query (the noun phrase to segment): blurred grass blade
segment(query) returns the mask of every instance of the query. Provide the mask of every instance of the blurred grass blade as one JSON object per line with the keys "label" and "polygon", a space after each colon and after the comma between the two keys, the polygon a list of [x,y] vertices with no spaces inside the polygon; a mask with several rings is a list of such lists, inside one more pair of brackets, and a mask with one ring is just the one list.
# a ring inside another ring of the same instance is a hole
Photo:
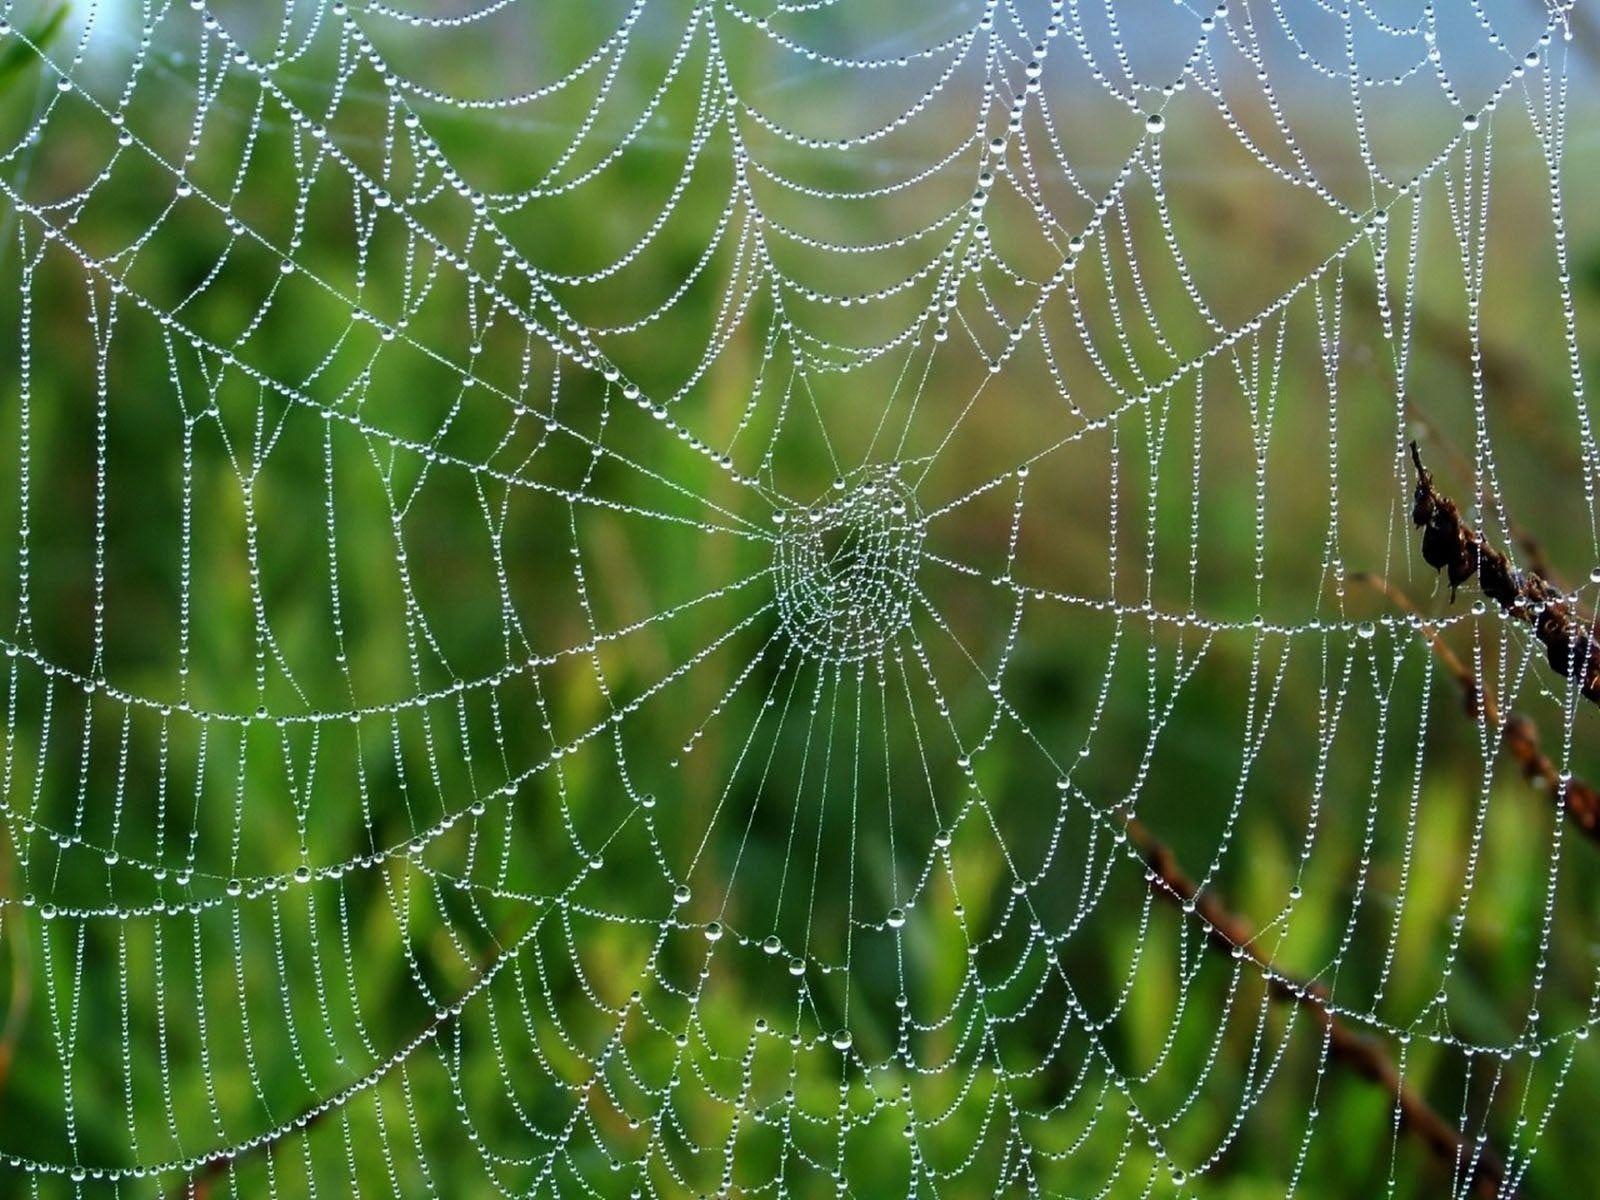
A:
{"label": "blurred grass blade", "polygon": [[14,80],[39,60],[38,51],[45,49],[58,33],[65,22],[69,7],[67,0],[63,0],[48,15],[43,17],[21,37],[12,39],[0,55],[0,91],[8,88]]}

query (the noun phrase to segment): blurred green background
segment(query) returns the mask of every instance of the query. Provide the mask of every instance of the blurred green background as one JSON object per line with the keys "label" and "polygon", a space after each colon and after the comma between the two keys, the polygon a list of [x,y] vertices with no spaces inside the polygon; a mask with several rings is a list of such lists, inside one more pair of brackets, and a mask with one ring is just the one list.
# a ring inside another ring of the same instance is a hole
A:
{"label": "blurred green background", "polygon": [[[1395,1123],[1384,1089],[1323,1057],[1321,1028],[1153,896],[1134,853],[1110,835],[1124,806],[1259,934],[1254,950],[1361,1016],[1418,1096],[1512,1162],[1529,1197],[1588,1194],[1587,1130],[1600,1067],[1574,1031],[1594,1019],[1600,853],[1478,728],[1397,596],[1429,616],[1505,707],[1530,715],[1559,768],[1600,776],[1595,714],[1573,707],[1524,634],[1436,582],[1415,550],[1406,438],[1491,537],[1593,599],[1596,529],[1560,274],[1566,270],[1584,370],[1600,305],[1593,40],[1553,41],[1539,61],[1565,67],[1563,241],[1551,218],[1546,66],[1528,72],[1472,137],[1434,87],[1374,89],[1362,114],[1378,185],[1354,138],[1348,81],[1299,74],[1285,47],[1264,51],[1285,82],[1268,98],[1236,51],[1217,50],[1232,129],[1197,85],[1170,98],[1160,139],[1088,76],[1080,49],[1117,61],[1102,14],[1050,51],[1043,86],[982,216],[996,256],[963,277],[948,343],[921,332],[867,363],[845,350],[891,339],[920,313],[965,210],[983,145],[1005,123],[1006,93],[983,109],[981,51],[901,131],[837,153],[772,131],[838,138],[891,119],[940,79],[942,58],[861,76],[792,54],[731,10],[648,5],[618,67],[507,109],[448,103],[534,89],[587,61],[627,9],[569,5],[429,29],[362,8],[359,42],[329,9],[216,5],[224,40],[187,9],[17,5],[0,51],[5,356],[0,611],[9,649],[0,906],[0,1194],[312,1194],[736,1194],[1246,1196],[1449,1195],[1450,1171]],[[913,636],[866,671],[819,665],[789,652],[772,607],[773,509],[796,516],[860,463],[899,459],[929,520]],[[895,55],[972,29],[976,6],[801,10],[782,26],[807,44]],[[1140,78],[1174,76],[1199,26],[1153,3],[1118,12]],[[1512,61],[1451,15],[1440,38],[1463,96],[1481,98]],[[1240,144],[1240,129],[1284,162],[1283,127],[1345,212],[1269,171]],[[998,373],[987,369],[1081,230],[1089,243]],[[1486,9],[1510,46],[1535,45],[1540,7]],[[1021,88],[1027,41],[1001,11],[997,72]],[[1470,321],[1460,231],[1484,253],[1482,302]],[[1361,237],[1366,211],[1415,174],[1428,180]],[[1310,46],[1343,54],[1328,13],[1304,6]],[[623,380],[671,410],[672,426],[635,404]],[[112,1183],[94,1171],[180,1165]],[[573,362],[600,349],[622,380]],[[1029,920],[1058,938],[1050,971]]]}

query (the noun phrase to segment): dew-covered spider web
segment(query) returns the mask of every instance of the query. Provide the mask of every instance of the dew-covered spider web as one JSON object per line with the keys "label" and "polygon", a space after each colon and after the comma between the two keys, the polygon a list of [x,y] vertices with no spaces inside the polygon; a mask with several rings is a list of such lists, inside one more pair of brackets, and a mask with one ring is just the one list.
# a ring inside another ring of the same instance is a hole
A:
{"label": "dew-covered spider web", "polygon": [[1600,455],[1583,380],[1598,234],[1588,9],[1543,0],[891,0],[6,0],[0,46],[1,561],[0,1189],[5,1195],[900,1196],[1575,1195],[1600,1074],[1586,1036],[1600,1016],[1600,852],[1567,796],[1596,755],[1596,715],[1524,623],[1423,563],[1412,524],[1413,438],[1474,529],[1593,606]]}

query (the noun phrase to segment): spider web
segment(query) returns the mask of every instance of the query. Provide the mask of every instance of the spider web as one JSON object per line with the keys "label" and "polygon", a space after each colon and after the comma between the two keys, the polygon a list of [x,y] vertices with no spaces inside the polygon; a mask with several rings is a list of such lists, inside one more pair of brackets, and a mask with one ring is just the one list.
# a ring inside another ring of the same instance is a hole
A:
{"label": "spider web", "polygon": [[[1353,1172],[1389,1194],[1514,1194],[1538,1178],[1535,1151],[1575,1146],[1558,1099],[1595,1078],[1582,1046],[1599,1015],[1591,849],[1509,770],[1489,716],[1464,720],[1431,641],[1448,637],[1502,702],[1540,715],[1565,787],[1590,720],[1524,629],[1416,571],[1406,443],[1421,427],[1463,445],[1451,486],[1497,545],[1537,514],[1559,562],[1596,562],[1596,471],[1567,216],[1570,6],[1306,0],[800,3],[84,3],[53,24],[51,5],[5,5],[6,387],[6,655],[0,958],[7,982],[0,1176],[14,1194],[1225,1195],[1247,1161],[1258,1193],[1342,1194]],[[1334,1023],[1372,1041],[1461,1136],[1442,1168],[1413,1138],[1399,1096],[1339,1067]],[[1154,865],[1144,829],[1254,926],[1239,944]],[[1425,617],[1349,580],[1362,569],[1407,589]]]}

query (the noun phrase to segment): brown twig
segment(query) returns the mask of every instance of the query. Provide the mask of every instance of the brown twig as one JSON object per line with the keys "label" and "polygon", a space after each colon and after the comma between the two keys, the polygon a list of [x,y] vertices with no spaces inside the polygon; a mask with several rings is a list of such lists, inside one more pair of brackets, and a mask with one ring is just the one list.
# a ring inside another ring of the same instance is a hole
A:
{"label": "brown twig", "polygon": [[1411,442],[1411,454],[1417,473],[1412,521],[1423,530],[1421,552],[1428,565],[1447,572],[1453,599],[1456,589],[1476,574],[1482,591],[1509,615],[1528,623],[1544,648],[1551,669],[1576,683],[1583,697],[1600,705],[1600,651],[1593,622],[1579,612],[1574,601],[1537,572],[1513,569],[1507,556],[1464,522],[1456,502],[1436,490],[1430,471],[1423,464],[1416,442]]}
{"label": "brown twig", "polygon": [[[1405,404],[1406,418],[1431,446],[1435,450],[1445,455],[1451,469],[1462,475],[1472,474],[1473,463],[1446,434],[1434,425],[1414,402],[1407,400]],[[1534,535],[1513,520],[1507,518],[1506,535],[1516,545],[1526,566],[1550,582],[1562,588],[1566,584],[1550,562],[1543,545]]]}
{"label": "brown twig", "polygon": [[[1481,718],[1489,729],[1501,728],[1501,742],[1524,776],[1531,783],[1560,795],[1567,815],[1586,836],[1600,842],[1600,789],[1581,779],[1570,777],[1563,781],[1557,767],[1542,750],[1538,727],[1530,717],[1513,711],[1507,714],[1502,728],[1501,713],[1493,692],[1480,682],[1433,625],[1424,622],[1418,627],[1461,692],[1463,711],[1474,722]],[[1409,597],[1381,577],[1358,571],[1349,577],[1354,582],[1367,584],[1383,592],[1393,603],[1412,613],[1418,612]]]}
{"label": "brown twig", "polygon": [[1202,892],[1182,868],[1173,852],[1135,818],[1126,821],[1128,836],[1156,877],[1151,886],[1157,895],[1182,906],[1191,903],[1206,923],[1209,941],[1213,948],[1232,954],[1239,949],[1263,970],[1272,997],[1307,1010],[1325,1032],[1331,1056],[1354,1072],[1385,1089],[1392,1099],[1402,1130],[1419,1139],[1450,1172],[1469,1171],[1472,1190],[1482,1197],[1515,1198],[1519,1193],[1507,1187],[1506,1167],[1488,1144],[1471,1141],[1454,1125],[1445,1119],[1406,1083],[1380,1041],[1353,1028],[1329,1010],[1330,993],[1323,983],[1306,983],[1284,975],[1266,961],[1254,945],[1254,930],[1246,919],[1227,908],[1211,891]]}

